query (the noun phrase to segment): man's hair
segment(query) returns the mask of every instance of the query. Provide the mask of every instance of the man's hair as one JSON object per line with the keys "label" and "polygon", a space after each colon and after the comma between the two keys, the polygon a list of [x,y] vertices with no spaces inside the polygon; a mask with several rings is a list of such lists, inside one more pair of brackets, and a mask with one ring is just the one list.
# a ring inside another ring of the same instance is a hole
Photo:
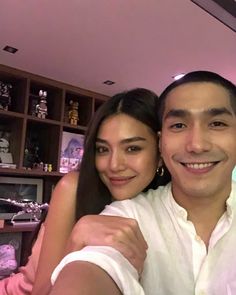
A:
{"label": "man's hair", "polygon": [[175,81],[172,83],[163,91],[158,100],[157,107],[157,113],[160,127],[161,125],[162,127],[162,122],[165,106],[165,102],[168,95],[173,89],[181,85],[197,82],[208,82],[213,83],[219,85],[223,87],[228,91],[231,105],[236,115],[236,86],[232,82],[228,80],[216,73],[208,71],[194,71],[188,73],[180,79]]}

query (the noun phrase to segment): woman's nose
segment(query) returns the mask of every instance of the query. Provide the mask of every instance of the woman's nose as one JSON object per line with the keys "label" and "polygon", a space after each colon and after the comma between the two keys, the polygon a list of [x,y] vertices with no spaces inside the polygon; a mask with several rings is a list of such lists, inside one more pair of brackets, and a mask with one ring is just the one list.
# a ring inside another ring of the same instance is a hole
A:
{"label": "woman's nose", "polygon": [[117,171],[124,170],[125,168],[125,158],[123,154],[119,152],[115,152],[111,155],[110,164],[110,169],[113,171]]}

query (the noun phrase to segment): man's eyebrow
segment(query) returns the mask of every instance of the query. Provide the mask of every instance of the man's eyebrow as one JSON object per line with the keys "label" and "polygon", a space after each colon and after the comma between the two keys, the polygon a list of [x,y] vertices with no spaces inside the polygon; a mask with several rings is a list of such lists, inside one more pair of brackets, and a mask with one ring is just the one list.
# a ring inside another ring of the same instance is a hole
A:
{"label": "man's eyebrow", "polygon": [[[121,140],[122,145],[123,144],[135,142],[140,141],[146,141],[146,138],[138,136],[135,137],[127,138]],[[99,143],[108,144],[108,141],[100,138],[96,138],[96,143]]]}
{"label": "man's eyebrow", "polygon": [[[207,109],[202,111],[203,114],[206,115],[213,117],[219,115],[228,115],[233,116],[233,113],[225,107],[220,107],[222,108],[215,108]],[[172,109],[165,115],[164,119],[167,119],[172,117],[181,118],[186,117],[191,115],[191,113],[189,110],[181,109]]]}
{"label": "man's eyebrow", "polygon": [[228,115],[233,116],[233,113],[231,111],[224,107],[220,108],[212,108],[206,111],[206,113],[207,113],[212,116],[222,115],[226,115],[224,114]]}
{"label": "man's eyebrow", "polygon": [[164,120],[172,117],[181,118],[186,117],[189,113],[190,115],[190,112],[186,110],[182,109],[173,109],[171,110],[165,115]]}

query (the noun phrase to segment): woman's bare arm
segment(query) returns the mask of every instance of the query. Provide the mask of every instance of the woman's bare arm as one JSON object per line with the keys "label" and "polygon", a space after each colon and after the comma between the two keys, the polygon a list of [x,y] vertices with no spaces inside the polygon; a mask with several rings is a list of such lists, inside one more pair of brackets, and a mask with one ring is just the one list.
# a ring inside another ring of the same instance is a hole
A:
{"label": "woman's bare arm", "polygon": [[45,223],[45,232],[43,241],[37,270],[35,283],[33,288],[32,295],[47,294],[51,287],[50,278],[53,270],[63,257],[64,255],[66,243],[75,222],[76,198],[76,193],[79,175],[78,172],[71,172],[62,177],[56,186],[52,194],[48,214]]}
{"label": "woman's bare arm", "polygon": [[50,294],[51,295],[105,295],[121,295],[120,290],[110,276],[102,269],[94,264],[88,262],[84,262],[73,262],[69,264],[63,269],[59,275],[57,280]]}

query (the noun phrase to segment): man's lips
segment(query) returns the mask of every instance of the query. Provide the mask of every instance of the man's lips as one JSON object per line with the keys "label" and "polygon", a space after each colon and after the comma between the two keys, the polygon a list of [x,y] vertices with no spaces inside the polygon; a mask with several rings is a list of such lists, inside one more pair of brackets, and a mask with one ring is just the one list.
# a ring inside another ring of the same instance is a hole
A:
{"label": "man's lips", "polygon": [[214,161],[216,162],[194,162],[188,163],[180,162],[188,171],[193,172],[198,172],[205,173],[210,171],[219,161]]}
{"label": "man's lips", "polygon": [[187,167],[187,168],[196,169],[203,169],[214,166],[217,162],[209,162],[207,163],[180,163],[183,165]]}

